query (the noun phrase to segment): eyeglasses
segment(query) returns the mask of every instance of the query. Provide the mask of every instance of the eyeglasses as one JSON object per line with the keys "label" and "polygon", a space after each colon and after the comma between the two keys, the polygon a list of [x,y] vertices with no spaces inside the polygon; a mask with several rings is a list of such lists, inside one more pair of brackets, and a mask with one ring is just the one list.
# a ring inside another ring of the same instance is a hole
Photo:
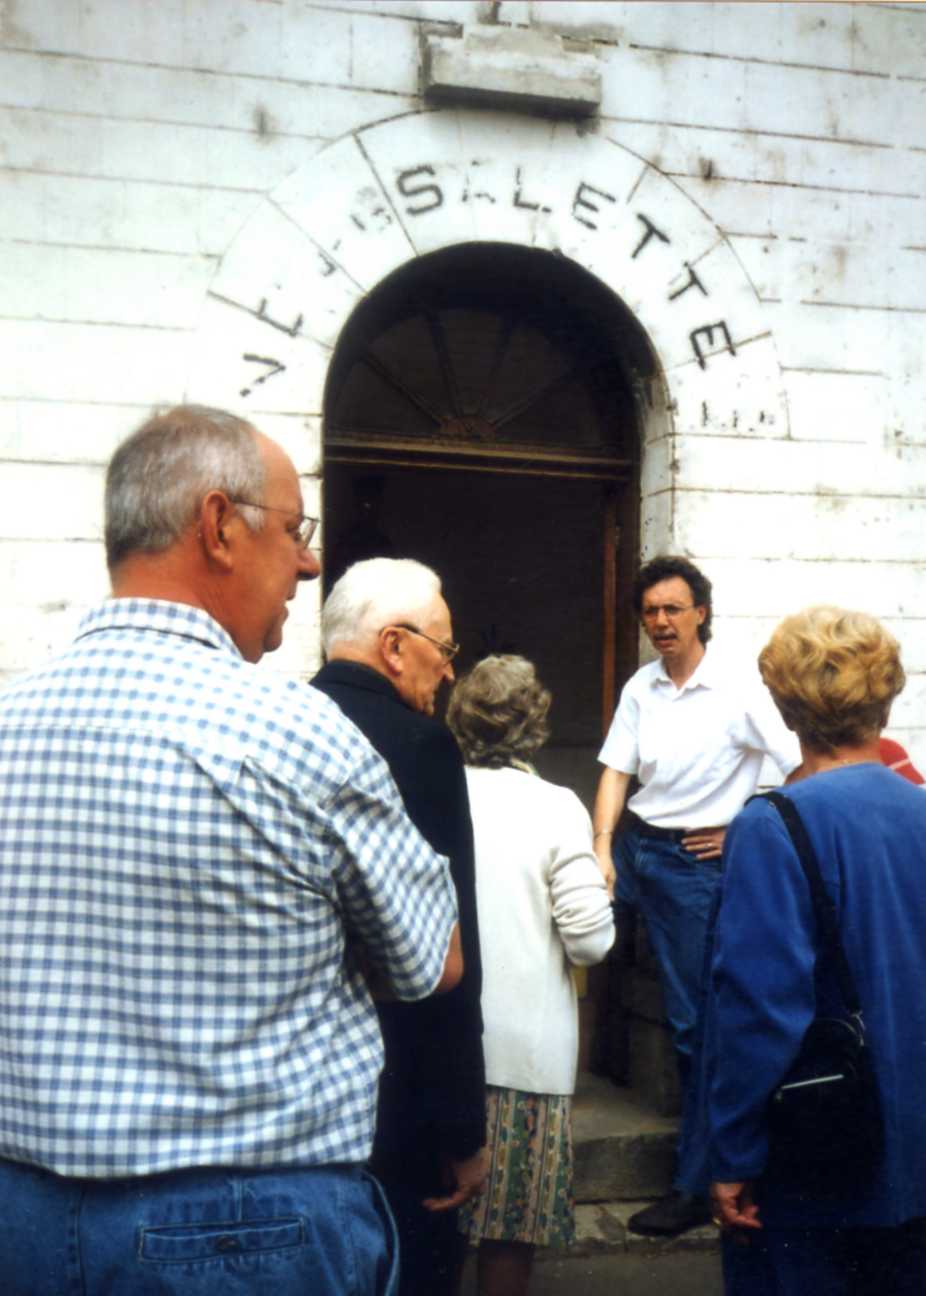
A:
{"label": "eyeglasses", "polygon": [[643,608],[640,615],[644,621],[655,621],[660,613],[664,613],[669,621],[674,621],[685,612],[693,609],[696,605],[683,605],[667,604],[654,607],[650,606]]}
{"label": "eyeglasses", "polygon": [[[300,515],[300,520],[297,527],[292,530],[291,534],[300,547],[304,549],[308,548],[315,533],[318,525],[318,519],[304,515]],[[280,508],[276,506],[270,506],[236,498],[229,502],[266,511],[275,511],[292,515],[292,510]]]}
{"label": "eyeglasses", "polygon": [[460,651],[460,645],[450,641],[442,641],[429,635],[410,623],[396,623],[396,628],[401,628],[428,640],[438,648],[447,662],[452,661]]}

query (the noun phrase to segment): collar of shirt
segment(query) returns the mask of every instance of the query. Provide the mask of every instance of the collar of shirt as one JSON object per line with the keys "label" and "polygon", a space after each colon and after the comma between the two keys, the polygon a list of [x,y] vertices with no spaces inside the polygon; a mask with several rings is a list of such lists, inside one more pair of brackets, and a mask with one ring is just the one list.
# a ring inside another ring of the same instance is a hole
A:
{"label": "collar of shirt", "polygon": [[704,655],[695,670],[679,689],[668,674],[663,659],[658,657],[654,663],[656,670],[651,681],[651,687],[671,687],[680,695],[686,691],[699,687],[714,688],[720,681],[720,672],[715,669],[715,660],[709,645],[706,645]]}
{"label": "collar of shirt", "polygon": [[175,635],[195,640],[240,658],[240,652],[229,634],[208,612],[190,605],[163,600],[136,598],[111,598],[87,614],[80,623],[77,640],[98,632],[114,630],[142,630]]}

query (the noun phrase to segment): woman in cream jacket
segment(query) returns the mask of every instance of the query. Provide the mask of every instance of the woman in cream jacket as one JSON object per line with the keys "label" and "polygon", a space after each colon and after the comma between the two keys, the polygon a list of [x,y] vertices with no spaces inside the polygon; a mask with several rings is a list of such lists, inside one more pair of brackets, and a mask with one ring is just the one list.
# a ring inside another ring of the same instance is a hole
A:
{"label": "woman in cream jacket", "polygon": [[569,1244],[574,1236],[570,1105],[575,1085],[577,1054],[577,1002],[571,966],[600,962],[615,940],[610,898],[593,854],[589,816],[572,790],[544,781],[526,762],[547,738],[546,716],[551,702],[529,662],[515,655],[486,657],[455,687],[447,718],[464,754],[475,840],[477,904],[482,952],[488,1135],[492,1164],[484,1195],[463,1212],[462,1225],[479,1248],[479,1296],[522,1296],[527,1291],[535,1246]]}

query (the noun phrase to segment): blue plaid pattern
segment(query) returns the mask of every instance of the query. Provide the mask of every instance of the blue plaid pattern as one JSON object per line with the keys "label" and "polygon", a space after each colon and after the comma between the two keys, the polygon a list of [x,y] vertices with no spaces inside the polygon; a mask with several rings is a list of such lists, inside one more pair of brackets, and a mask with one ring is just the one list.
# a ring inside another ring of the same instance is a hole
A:
{"label": "blue plaid pattern", "polygon": [[363,1161],[369,1155],[382,1050],[376,1014],[357,961],[357,947],[405,999],[423,998],[439,979],[457,905],[446,866],[411,828],[386,765],[331,701],[310,687],[271,680],[241,658],[229,636],[204,611],[160,601],[118,599],[88,615],[71,650],[0,694],[0,1155],[76,1177],[139,1175],[198,1165],[302,1165]]}

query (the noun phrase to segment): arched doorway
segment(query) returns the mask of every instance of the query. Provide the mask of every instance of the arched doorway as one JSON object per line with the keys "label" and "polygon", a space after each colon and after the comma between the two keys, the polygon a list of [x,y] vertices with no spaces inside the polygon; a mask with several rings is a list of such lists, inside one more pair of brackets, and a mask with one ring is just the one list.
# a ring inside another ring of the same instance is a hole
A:
{"label": "arched doorway", "polygon": [[[771,321],[723,232],[671,178],[606,134],[570,123],[457,109],[417,111],[359,128],[309,155],[257,208],[226,250],[206,296],[188,356],[187,399],[243,411],[288,449],[302,477],[307,507],[314,511],[322,474],[322,422],[341,386],[332,381],[332,368],[343,376],[355,325],[374,318],[385,286],[431,273],[432,256],[464,257],[463,268],[432,285],[432,301],[452,305],[467,286],[489,293],[493,282],[506,280],[514,299],[552,325],[558,304],[595,350],[607,341],[632,402],[637,438],[629,456],[607,449],[614,459],[641,457],[638,497],[615,465],[602,465],[602,479],[615,487],[614,518],[626,523],[639,503],[639,525],[623,527],[616,565],[629,571],[637,544],[646,556],[670,548],[713,560],[736,551],[729,529],[708,524],[716,511],[704,504],[756,491],[753,455],[724,451],[734,441],[766,442],[787,435],[788,414]],[[267,668],[310,678],[319,663],[318,602],[307,590],[293,607],[286,640]],[[566,634],[578,596],[571,587],[565,599],[547,599],[548,633]],[[543,531],[528,513],[536,561],[567,532]],[[330,500],[337,489],[336,457],[351,453],[331,436],[326,486]],[[599,664],[633,662],[633,629]],[[469,467],[501,467],[498,454],[469,458]],[[539,482],[541,448],[522,456]],[[585,483],[593,474],[591,451],[578,455]],[[535,514],[552,507],[537,488],[531,501]],[[428,450],[447,469],[452,457],[437,445]],[[478,248],[507,249],[478,264]],[[495,437],[509,467],[515,448]],[[474,624],[500,624],[476,608]],[[337,530],[330,509],[324,549]],[[538,405],[555,407],[556,392],[546,392]],[[585,542],[597,547],[599,564],[605,540],[600,535]],[[515,266],[518,251],[540,259]],[[598,680],[602,708],[611,686]],[[566,702],[556,676],[558,715]],[[453,424],[440,418],[431,424],[453,432]],[[470,623],[469,610],[459,607],[456,619]],[[450,565],[463,570],[459,545]],[[410,502],[419,509],[430,488]]]}
{"label": "arched doorway", "polygon": [[328,587],[351,561],[383,553],[417,557],[441,572],[465,666],[490,651],[517,651],[531,658],[554,695],[551,743],[538,760],[544,775],[573,787],[589,805],[597,776],[595,756],[619,686],[636,664],[636,631],[626,596],[636,556],[641,419],[636,400],[655,368],[643,330],[616,297],[589,273],[553,253],[506,244],[471,242],[418,258],[386,278],[353,313],[336,347],[326,387],[324,437],[325,580]]}

